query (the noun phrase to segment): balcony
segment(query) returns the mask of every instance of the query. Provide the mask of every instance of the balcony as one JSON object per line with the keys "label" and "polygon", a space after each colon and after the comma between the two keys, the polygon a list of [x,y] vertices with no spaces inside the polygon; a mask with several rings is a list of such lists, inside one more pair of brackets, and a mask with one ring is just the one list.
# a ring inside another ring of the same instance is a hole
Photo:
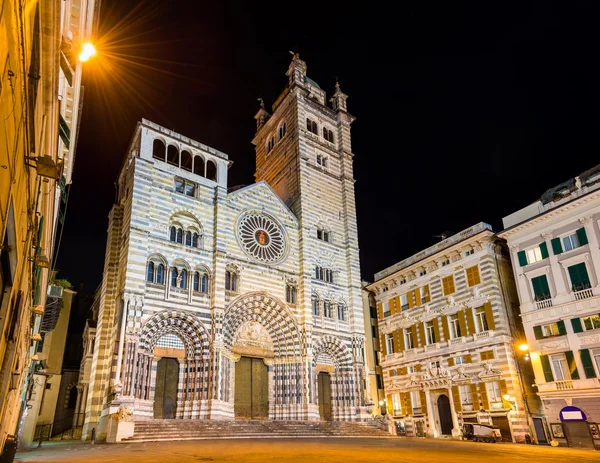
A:
{"label": "balcony", "polygon": [[429,351],[438,350],[440,347],[439,343],[435,343],[431,344],[426,344],[428,345],[424,346],[424,350],[425,352]]}
{"label": "balcony", "polygon": [[458,344],[462,344],[465,343],[465,337],[461,336],[461,337],[454,338],[449,340],[448,342],[449,346]]}
{"label": "balcony", "polygon": [[544,299],[546,300],[536,301],[536,306],[538,310],[547,308],[552,307],[552,299]]}
{"label": "balcony", "polygon": [[573,388],[573,381],[571,380],[565,380],[561,381],[557,381],[555,382],[557,391],[558,390],[572,390]]}
{"label": "balcony", "polygon": [[541,393],[564,391],[571,391],[595,389],[600,388],[600,380],[597,378],[585,378],[587,379],[573,380],[568,380],[556,381],[547,383],[537,384],[538,390]]}
{"label": "balcony", "polygon": [[593,297],[593,290],[590,288],[587,288],[580,290],[573,293],[575,301],[577,301]]}
{"label": "balcony", "polygon": [[489,338],[493,336],[494,332],[490,330],[486,330],[488,331],[478,332],[480,333],[474,333],[473,336],[474,340],[477,340]]}

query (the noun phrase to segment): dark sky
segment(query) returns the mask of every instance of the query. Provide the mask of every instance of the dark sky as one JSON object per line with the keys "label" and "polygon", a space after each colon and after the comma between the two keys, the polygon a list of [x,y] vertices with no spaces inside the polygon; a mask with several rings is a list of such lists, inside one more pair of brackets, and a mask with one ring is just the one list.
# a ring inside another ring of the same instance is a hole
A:
{"label": "dark sky", "polygon": [[115,196],[114,182],[137,121],[144,117],[227,153],[234,162],[229,172],[229,186],[253,183],[255,115],[261,96],[269,107],[284,87],[291,50],[297,51],[308,64],[308,75],[331,95],[337,75],[343,91],[349,95],[349,111],[357,118],[352,127],[362,277],[372,280],[374,273],[437,242],[434,236],[448,230],[456,232],[484,220],[500,231],[502,217],[536,200],[545,190],[598,163],[599,82],[598,65],[598,2],[434,2],[430,1],[374,2],[339,2],[266,2],[122,0],[102,3],[98,58],[84,69],[85,98],[72,188],[58,263],[62,275],[93,290],[102,278],[108,214]]}

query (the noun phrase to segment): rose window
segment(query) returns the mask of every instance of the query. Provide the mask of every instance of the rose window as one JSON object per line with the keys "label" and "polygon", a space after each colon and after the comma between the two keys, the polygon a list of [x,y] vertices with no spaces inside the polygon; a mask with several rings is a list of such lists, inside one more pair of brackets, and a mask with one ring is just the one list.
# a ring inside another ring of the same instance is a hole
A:
{"label": "rose window", "polygon": [[239,223],[238,228],[239,239],[243,249],[249,256],[260,261],[268,263],[274,263],[279,261],[284,257],[285,251],[285,238],[281,227],[272,219],[265,215],[257,213],[251,213],[243,216]]}

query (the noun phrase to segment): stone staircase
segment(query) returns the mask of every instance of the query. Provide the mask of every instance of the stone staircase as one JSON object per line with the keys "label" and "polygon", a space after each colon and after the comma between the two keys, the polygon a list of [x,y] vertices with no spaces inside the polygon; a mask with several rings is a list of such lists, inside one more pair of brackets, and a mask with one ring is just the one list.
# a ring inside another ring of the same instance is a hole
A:
{"label": "stone staircase", "polygon": [[318,421],[280,421],[246,420],[225,421],[215,420],[178,420],[155,419],[146,421],[136,421],[134,435],[121,442],[140,442],[207,439],[228,439],[263,438],[267,439],[280,438],[332,438],[357,437],[380,438],[391,437],[388,433],[376,427],[374,423],[334,421],[330,422]]}

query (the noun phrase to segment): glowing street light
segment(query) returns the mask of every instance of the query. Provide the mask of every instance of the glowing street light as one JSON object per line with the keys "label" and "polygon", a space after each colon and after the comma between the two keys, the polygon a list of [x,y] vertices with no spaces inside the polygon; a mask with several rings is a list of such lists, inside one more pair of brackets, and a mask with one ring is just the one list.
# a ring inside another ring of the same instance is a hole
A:
{"label": "glowing street light", "polygon": [[525,352],[529,350],[529,346],[526,344],[520,344],[518,347],[521,351]]}
{"label": "glowing street light", "polygon": [[79,61],[84,62],[88,61],[91,58],[96,55],[96,50],[93,44],[87,42],[82,45],[82,50],[79,56]]}

